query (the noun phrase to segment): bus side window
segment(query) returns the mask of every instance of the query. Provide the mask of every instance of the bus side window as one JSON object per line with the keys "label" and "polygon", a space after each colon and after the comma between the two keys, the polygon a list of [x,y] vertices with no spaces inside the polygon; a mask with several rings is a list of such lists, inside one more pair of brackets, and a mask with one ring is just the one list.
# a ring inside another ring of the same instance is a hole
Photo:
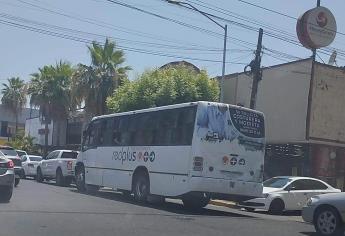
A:
{"label": "bus side window", "polygon": [[112,145],[116,146],[120,146],[121,144],[121,134],[119,126],[120,126],[120,118],[118,117],[114,117],[113,121],[112,136]]}
{"label": "bus side window", "polygon": [[[113,130],[113,143],[114,141],[114,135],[117,135],[115,137],[117,138],[116,141],[119,144],[115,144],[113,145],[124,146],[130,146],[131,144],[131,137],[132,135],[130,131],[129,130],[130,121],[129,117],[131,116],[122,116],[117,118],[118,120],[118,124],[115,124],[116,129]],[[114,133],[115,131],[115,134]]]}
{"label": "bus side window", "polygon": [[178,121],[178,126],[176,130],[177,139],[180,146],[181,145],[191,145],[193,135],[194,127],[196,113],[196,109],[197,108],[193,107],[182,108],[179,114]]}
{"label": "bus side window", "polygon": [[97,127],[97,142],[96,140],[97,146],[105,146],[110,145],[111,142],[110,141],[111,120],[109,119],[104,119],[100,121]]}

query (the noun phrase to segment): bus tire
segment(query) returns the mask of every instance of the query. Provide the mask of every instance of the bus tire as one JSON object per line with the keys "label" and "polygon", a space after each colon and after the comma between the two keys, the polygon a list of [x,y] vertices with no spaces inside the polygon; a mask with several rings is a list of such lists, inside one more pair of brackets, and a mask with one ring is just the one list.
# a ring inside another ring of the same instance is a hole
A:
{"label": "bus tire", "polygon": [[150,193],[150,184],[148,174],[142,171],[137,174],[134,177],[133,191],[132,191],[134,195],[134,199],[138,202],[146,202]]}
{"label": "bus tire", "polygon": [[210,199],[210,195],[206,193],[191,193],[193,194],[189,194],[182,198],[183,204],[186,208],[194,210],[197,210],[203,208],[209,204]]}
{"label": "bus tire", "polygon": [[75,178],[76,186],[79,192],[85,193],[86,192],[85,177],[85,169],[83,165],[77,165],[75,173]]}

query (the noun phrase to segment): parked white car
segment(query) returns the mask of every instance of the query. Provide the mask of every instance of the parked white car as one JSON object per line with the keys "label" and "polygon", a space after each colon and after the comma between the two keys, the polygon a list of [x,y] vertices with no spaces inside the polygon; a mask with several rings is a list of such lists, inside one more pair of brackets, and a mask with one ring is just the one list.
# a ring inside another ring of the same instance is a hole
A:
{"label": "parked white car", "polygon": [[334,193],[341,192],[341,190],[334,188],[328,184],[323,181],[317,179],[306,177],[280,176],[282,177],[276,177],[266,180],[263,184],[263,195],[261,198],[257,198],[251,199],[247,201],[241,202],[239,205],[243,207],[248,211],[252,211],[256,209],[260,209],[268,211],[273,214],[280,214],[284,211],[301,210],[310,198],[316,195],[328,193]]}
{"label": "parked white car", "polygon": [[344,229],[345,221],[345,193],[334,193],[330,194],[327,194],[315,196],[310,199],[305,207],[303,207],[302,214],[304,221],[314,224],[314,226],[319,235],[332,236],[340,235],[344,235],[345,227]]}
{"label": "parked white car", "polygon": [[62,186],[69,186],[74,178],[74,168],[77,157],[79,152],[75,151],[67,150],[57,150],[48,154],[47,157],[42,160],[38,165],[36,172],[36,179],[38,182],[42,182],[45,180],[55,179],[57,185]]}
{"label": "parked white car", "polygon": [[23,155],[21,156],[22,162],[23,174],[23,178],[30,177],[36,177],[36,171],[39,164],[42,160],[43,159],[41,156],[31,155]]}

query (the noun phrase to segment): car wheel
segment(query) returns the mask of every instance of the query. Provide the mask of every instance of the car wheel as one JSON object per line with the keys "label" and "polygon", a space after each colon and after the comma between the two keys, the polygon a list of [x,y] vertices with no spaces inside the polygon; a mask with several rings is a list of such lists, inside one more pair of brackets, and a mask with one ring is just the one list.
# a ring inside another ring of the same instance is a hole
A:
{"label": "car wheel", "polygon": [[76,182],[76,186],[79,192],[85,193],[86,192],[85,177],[85,170],[83,166],[80,166],[76,168],[75,179]]}
{"label": "car wheel", "polygon": [[205,193],[193,193],[187,195],[182,198],[183,203],[186,208],[196,210],[200,209],[208,205],[208,204],[210,200],[210,195]]}
{"label": "car wheel", "polygon": [[269,209],[269,213],[275,215],[281,215],[283,212],[285,208],[285,204],[284,204],[283,200],[279,199],[274,199],[271,203]]}
{"label": "car wheel", "polygon": [[20,182],[20,178],[15,178],[15,182],[14,186],[17,187]]}
{"label": "car wheel", "polygon": [[150,185],[148,176],[144,173],[140,173],[135,177],[133,189],[134,199],[139,202],[146,202],[149,194],[150,192]]}
{"label": "car wheel", "polygon": [[335,236],[342,235],[343,233],[342,223],[338,212],[335,208],[331,207],[322,207],[322,208],[316,211],[314,219],[314,226],[318,234],[322,235]]}
{"label": "car wheel", "polygon": [[12,196],[13,191],[13,187],[4,187],[0,189],[0,202],[9,202]]}
{"label": "car wheel", "polygon": [[57,169],[56,174],[56,184],[59,186],[64,186],[64,179],[61,169],[59,169],[61,168]]}
{"label": "car wheel", "polygon": [[43,178],[42,172],[40,168],[37,169],[36,180],[37,182],[42,183],[44,179]]}

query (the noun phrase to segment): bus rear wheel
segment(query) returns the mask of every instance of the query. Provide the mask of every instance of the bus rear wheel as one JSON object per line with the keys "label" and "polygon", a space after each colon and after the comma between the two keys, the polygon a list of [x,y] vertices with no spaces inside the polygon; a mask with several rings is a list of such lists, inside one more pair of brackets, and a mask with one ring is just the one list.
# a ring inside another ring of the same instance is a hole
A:
{"label": "bus rear wheel", "polygon": [[183,203],[186,208],[196,210],[200,209],[208,205],[210,200],[210,195],[206,193],[191,193],[182,198]]}
{"label": "bus rear wheel", "polygon": [[143,172],[141,173],[140,173],[136,176],[135,177],[133,188],[134,199],[139,202],[146,202],[148,198],[150,191],[150,184],[148,176]]}

